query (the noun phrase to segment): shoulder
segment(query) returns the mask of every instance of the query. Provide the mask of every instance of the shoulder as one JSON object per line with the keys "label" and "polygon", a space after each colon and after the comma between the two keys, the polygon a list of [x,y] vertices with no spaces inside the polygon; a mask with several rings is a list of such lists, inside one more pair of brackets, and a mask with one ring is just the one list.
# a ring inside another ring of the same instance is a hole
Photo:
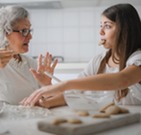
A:
{"label": "shoulder", "polygon": [[100,63],[101,61],[105,56],[107,51],[104,51],[99,54],[94,56],[90,61],[90,62],[95,63],[96,62]]}
{"label": "shoulder", "polygon": [[126,64],[128,65],[126,66],[133,65],[140,66],[141,64],[141,50],[138,50],[134,52],[128,59]]}
{"label": "shoulder", "polygon": [[106,54],[105,50],[104,52],[101,53],[95,56],[91,59],[86,67],[83,71],[83,72],[80,73],[79,76],[80,77],[86,76],[93,75],[97,74],[98,69],[102,59],[103,59]]}
{"label": "shoulder", "polygon": [[134,57],[135,58],[136,57],[141,58],[140,55],[141,57],[141,50],[138,50],[133,53],[132,54],[130,57],[133,58]]}

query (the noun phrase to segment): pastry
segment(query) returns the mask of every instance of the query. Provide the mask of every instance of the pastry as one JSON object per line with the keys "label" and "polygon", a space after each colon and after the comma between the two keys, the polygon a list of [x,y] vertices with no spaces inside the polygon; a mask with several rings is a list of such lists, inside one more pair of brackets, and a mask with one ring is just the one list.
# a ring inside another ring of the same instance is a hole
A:
{"label": "pastry", "polygon": [[99,114],[95,114],[91,117],[98,118],[109,118],[111,116],[109,114],[103,113],[97,113]]}
{"label": "pastry", "polygon": [[107,42],[106,41],[105,39],[101,39],[99,43],[99,45],[103,45]]}
{"label": "pastry", "polygon": [[109,107],[113,105],[115,105],[113,101],[112,103],[110,103],[102,107],[101,107],[99,111],[101,112],[105,112],[105,110]]}
{"label": "pastry", "polygon": [[79,124],[83,122],[79,119],[75,118],[71,118],[67,120],[68,123],[75,124]]}
{"label": "pastry", "polygon": [[56,125],[60,125],[59,124],[67,122],[67,120],[63,118],[57,118],[53,120],[52,123],[52,124]]}
{"label": "pastry", "polygon": [[76,113],[80,116],[89,116],[89,115],[88,111],[77,111]]}

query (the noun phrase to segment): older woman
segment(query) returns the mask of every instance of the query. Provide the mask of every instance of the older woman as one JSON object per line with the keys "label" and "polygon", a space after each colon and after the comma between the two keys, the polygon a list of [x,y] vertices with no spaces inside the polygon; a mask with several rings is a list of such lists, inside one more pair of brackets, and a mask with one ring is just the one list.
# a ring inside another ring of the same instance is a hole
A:
{"label": "older woman", "polygon": [[[47,53],[44,60],[44,65],[41,64],[42,56],[39,57],[39,59],[40,67],[37,67],[37,64],[35,60],[27,56],[21,54],[27,53],[29,49],[29,43],[32,37],[31,33],[32,29],[31,28],[31,24],[29,19],[29,15],[28,11],[21,7],[17,6],[9,6],[5,7],[0,8],[0,101],[6,102],[10,104],[19,104],[20,101],[31,94],[34,90],[40,88],[39,84],[46,85],[51,84],[51,79],[43,73],[46,69],[47,70],[52,74],[57,63],[57,60],[51,65],[52,54]],[[33,72],[32,68],[38,70]],[[31,73],[29,69],[31,69],[33,73]],[[38,79],[39,83],[35,80]]]}

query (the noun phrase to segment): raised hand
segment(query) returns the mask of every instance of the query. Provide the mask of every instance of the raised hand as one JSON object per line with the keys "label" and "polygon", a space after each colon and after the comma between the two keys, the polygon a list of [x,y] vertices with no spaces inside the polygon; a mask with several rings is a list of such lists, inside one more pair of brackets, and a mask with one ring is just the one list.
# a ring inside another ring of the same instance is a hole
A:
{"label": "raised hand", "polygon": [[47,85],[51,84],[51,80],[53,80],[43,72],[47,71],[51,74],[55,73],[54,72],[54,70],[58,62],[58,61],[56,58],[55,60],[52,64],[52,55],[47,52],[43,61],[43,56],[41,55],[39,55],[38,60],[38,64],[37,71],[33,69],[30,69],[30,70],[32,73],[35,79],[39,81],[38,82],[42,85]]}
{"label": "raised hand", "polygon": [[13,51],[11,50],[7,50],[4,48],[0,48],[0,69],[4,68],[13,56]]}

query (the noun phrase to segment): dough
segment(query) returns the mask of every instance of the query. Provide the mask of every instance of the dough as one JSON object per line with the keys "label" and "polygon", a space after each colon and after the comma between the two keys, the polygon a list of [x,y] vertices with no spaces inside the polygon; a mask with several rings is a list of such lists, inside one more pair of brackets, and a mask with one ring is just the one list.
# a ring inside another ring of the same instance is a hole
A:
{"label": "dough", "polygon": [[111,115],[112,114],[119,114],[121,110],[118,106],[114,105],[110,106],[105,110],[105,114],[106,113]]}
{"label": "dough", "polygon": [[67,120],[68,123],[75,124],[79,124],[83,122],[79,119],[75,118],[71,118]]}
{"label": "dough", "polygon": [[100,113],[98,114],[94,114],[93,117],[96,118],[109,118],[111,116],[108,114],[104,113]]}
{"label": "dough", "polygon": [[110,103],[102,107],[101,107],[99,111],[101,112],[105,112],[105,110],[109,107],[113,105],[115,105],[113,101],[112,103]]}
{"label": "dough", "polygon": [[67,120],[63,118],[57,118],[53,120],[52,123],[52,124],[56,125],[60,125],[59,124],[67,122]]}
{"label": "dough", "polygon": [[77,111],[76,113],[80,116],[89,116],[89,115],[88,111]]}

